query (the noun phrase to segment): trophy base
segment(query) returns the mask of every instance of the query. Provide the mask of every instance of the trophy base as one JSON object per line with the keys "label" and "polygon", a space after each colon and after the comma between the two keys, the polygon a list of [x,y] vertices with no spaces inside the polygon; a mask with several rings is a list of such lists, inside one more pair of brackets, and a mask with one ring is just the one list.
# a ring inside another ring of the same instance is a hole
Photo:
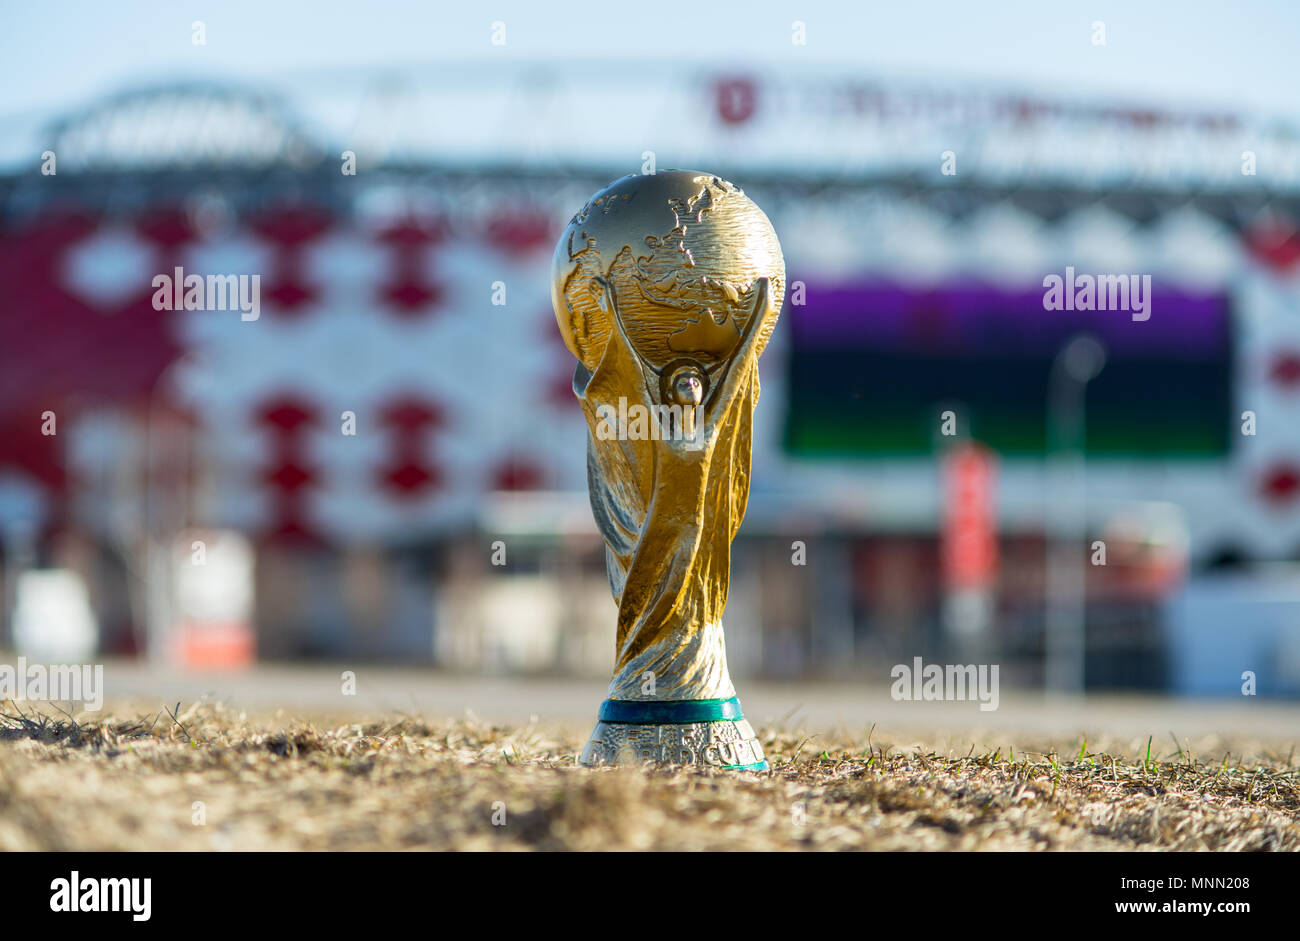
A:
{"label": "trophy base", "polygon": [[741,712],[738,700],[734,697],[724,700],[646,701],[606,700],[602,706],[598,722],[579,759],[581,765],[591,767],[641,763],[660,765],[685,765],[729,770],[762,771],[769,769],[762,748],[750,725]]}

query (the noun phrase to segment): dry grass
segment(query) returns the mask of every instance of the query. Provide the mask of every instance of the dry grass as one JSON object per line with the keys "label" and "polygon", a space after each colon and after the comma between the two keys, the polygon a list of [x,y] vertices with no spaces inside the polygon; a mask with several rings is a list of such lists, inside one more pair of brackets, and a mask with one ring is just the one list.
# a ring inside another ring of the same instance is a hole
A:
{"label": "dry grass", "polygon": [[[926,849],[1300,850],[1300,774],[1291,756],[1255,743],[1174,742],[1119,741],[1039,743],[1040,751],[964,750],[950,732],[947,745],[919,746],[881,732],[836,742],[765,728],[759,733],[774,769],[765,775],[632,768],[591,771],[574,766],[582,734],[531,725],[508,730],[472,721],[430,722],[404,717],[359,724],[314,724],[281,718],[252,719],[214,704],[124,718],[40,714],[8,702],[0,720],[0,850],[92,849],[279,850],[457,849],[461,850]],[[505,826],[492,824],[496,807],[504,807]],[[202,802],[203,824],[195,823],[195,802]]]}

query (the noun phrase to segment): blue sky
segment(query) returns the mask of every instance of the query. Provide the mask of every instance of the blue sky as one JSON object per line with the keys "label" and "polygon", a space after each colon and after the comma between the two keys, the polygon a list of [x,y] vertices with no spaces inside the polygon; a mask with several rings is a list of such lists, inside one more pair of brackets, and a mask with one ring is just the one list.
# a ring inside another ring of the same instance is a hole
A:
{"label": "blue sky", "polygon": [[[0,0],[0,115],[54,113],[138,81],[211,77],[254,79],[324,69],[338,71],[500,57],[529,61],[580,58],[630,58],[851,67],[878,78],[974,80],[1032,91],[1196,107],[1217,106],[1300,121],[1300,2],[1074,2],[1070,0],[1009,0],[1005,2],[775,2],[558,4],[499,2],[338,2],[105,0],[61,4]],[[495,47],[488,41],[492,20],[506,22],[506,47]],[[197,19],[206,24],[207,46],[192,45],[190,24]],[[791,44],[791,22],[806,22],[807,46]],[[1107,45],[1092,45],[1092,22],[1105,22]]]}

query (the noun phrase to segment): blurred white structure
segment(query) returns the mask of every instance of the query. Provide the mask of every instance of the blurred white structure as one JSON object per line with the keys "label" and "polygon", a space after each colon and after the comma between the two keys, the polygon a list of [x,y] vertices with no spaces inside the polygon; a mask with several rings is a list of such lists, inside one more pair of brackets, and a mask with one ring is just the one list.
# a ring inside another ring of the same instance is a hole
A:
{"label": "blurred white structure", "polygon": [[86,662],[95,655],[98,645],[98,627],[84,581],[77,573],[65,570],[30,569],[18,575],[13,616],[13,642],[17,653],[34,661],[50,664],[70,664]]}

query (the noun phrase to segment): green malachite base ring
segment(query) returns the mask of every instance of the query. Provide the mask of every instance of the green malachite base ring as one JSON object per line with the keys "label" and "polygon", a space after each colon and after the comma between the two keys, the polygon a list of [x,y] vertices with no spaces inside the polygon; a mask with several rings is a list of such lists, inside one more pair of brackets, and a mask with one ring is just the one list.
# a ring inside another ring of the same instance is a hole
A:
{"label": "green malachite base ring", "polygon": [[737,697],[726,699],[662,701],[604,700],[598,717],[601,722],[644,724],[688,724],[692,723],[744,719]]}
{"label": "green malachite base ring", "polygon": [[640,763],[710,767],[722,770],[764,771],[769,767],[751,726],[744,718],[738,699],[668,701],[606,700],[601,706],[598,723],[579,759],[580,764],[588,767]]}

